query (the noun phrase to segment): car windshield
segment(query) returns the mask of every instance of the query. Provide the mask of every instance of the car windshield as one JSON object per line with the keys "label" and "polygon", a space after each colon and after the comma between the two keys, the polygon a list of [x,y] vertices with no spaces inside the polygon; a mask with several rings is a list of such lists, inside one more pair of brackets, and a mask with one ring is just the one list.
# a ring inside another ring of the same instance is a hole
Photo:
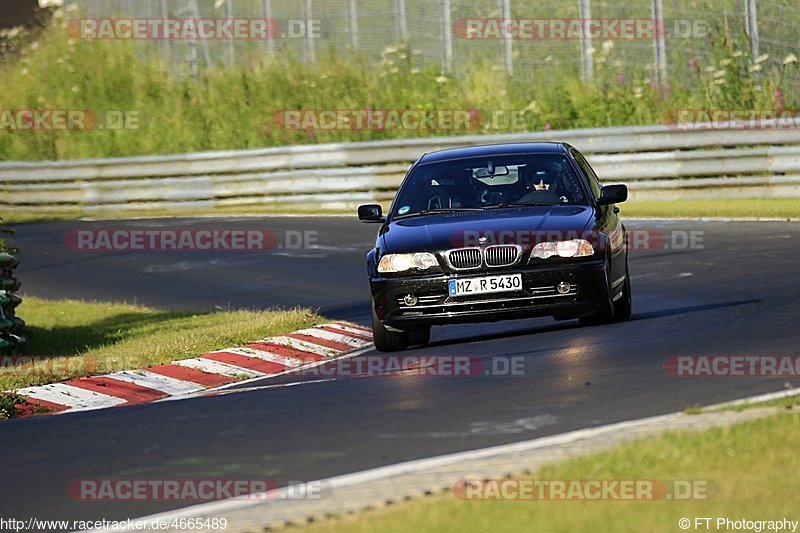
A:
{"label": "car windshield", "polygon": [[579,179],[564,155],[558,154],[521,154],[459,159],[423,164],[416,167],[406,180],[394,203],[393,217],[402,217],[446,211],[494,208],[519,205],[587,205],[586,195]]}

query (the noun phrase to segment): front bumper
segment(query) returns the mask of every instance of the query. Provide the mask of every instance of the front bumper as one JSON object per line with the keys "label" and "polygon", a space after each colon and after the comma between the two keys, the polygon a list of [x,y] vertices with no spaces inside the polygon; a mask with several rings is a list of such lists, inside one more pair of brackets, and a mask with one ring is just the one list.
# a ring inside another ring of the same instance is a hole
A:
{"label": "front bumper", "polygon": [[[599,306],[605,290],[605,259],[592,257],[583,260],[548,264],[525,265],[509,268],[453,273],[441,273],[425,276],[389,277],[371,277],[370,282],[374,306],[378,317],[385,325],[399,329],[424,325],[483,322],[539,316],[553,316],[557,318],[575,318],[593,313]],[[465,278],[514,273],[522,273],[522,291],[451,297],[448,293],[448,281],[453,278]],[[570,284],[571,288],[566,294],[559,293],[556,287],[562,281]],[[409,305],[403,302],[404,297],[410,294],[418,299],[416,305]]]}

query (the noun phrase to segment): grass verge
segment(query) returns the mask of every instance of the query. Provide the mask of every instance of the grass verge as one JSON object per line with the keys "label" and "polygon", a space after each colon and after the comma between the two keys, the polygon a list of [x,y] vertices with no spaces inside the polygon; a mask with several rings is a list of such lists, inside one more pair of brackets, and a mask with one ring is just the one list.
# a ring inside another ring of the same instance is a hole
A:
{"label": "grass verge", "polygon": [[[683,218],[716,217],[780,218],[800,218],[800,202],[795,198],[779,198],[773,199],[754,198],[750,199],[724,200],[631,201],[621,205],[622,217]],[[169,217],[259,215],[299,215],[352,214],[355,218],[355,206],[351,209],[332,209],[304,208],[295,206],[283,207],[233,207],[211,210],[207,209],[181,211],[178,216],[174,210],[108,211],[94,212],[90,214],[75,212],[51,212],[43,213],[20,210],[5,213],[4,218],[7,224],[31,223],[58,220],[73,220],[83,217],[95,219],[120,219],[144,217]],[[385,211],[389,208],[389,202],[382,202]]]}
{"label": "grass verge", "polygon": [[199,313],[164,311],[133,304],[76,301],[72,300],[50,300],[25,296],[20,308],[28,325],[26,332],[29,340],[26,352],[33,357],[48,356],[46,362],[18,365],[9,358],[0,369],[0,391],[129,369],[138,369],[198,356],[213,350],[241,344],[307,327],[320,322],[322,318],[305,308],[285,311],[226,311]]}
{"label": "grass verge", "polygon": [[750,409],[777,407],[789,410],[795,409],[795,407],[800,407],[800,395],[796,395],[760,402],[744,404],[737,404],[724,406],[717,409],[705,410],[702,412],[728,411],[739,412]]}
{"label": "grass verge", "polygon": [[680,531],[679,519],[689,518],[694,529],[694,517],[727,517],[731,519],[770,520],[797,519],[796,480],[793,474],[800,465],[800,458],[794,446],[800,427],[800,417],[796,413],[777,415],[698,433],[677,432],[629,443],[608,452],[579,458],[544,468],[536,474],[535,479],[581,480],[707,480],[719,490],[706,500],[610,501],[467,501],[458,499],[449,493],[426,500],[399,504],[390,508],[361,515],[330,520],[311,527],[306,531],[363,532],[378,531],[395,532],[527,531],[559,532],[586,531]]}
{"label": "grass verge", "polygon": [[632,201],[621,205],[621,216],[628,217],[681,218],[710,217],[747,217],[770,218],[800,218],[800,202],[795,198],[752,198],[753,199],[718,200],[637,201]]}
{"label": "grass verge", "polygon": [[[75,210],[69,211],[51,211],[43,212],[20,210],[9,211],[2,214],[7,225],[65,220],[91,219],[96,220],[117,220],[137,218],[162,218],[206,216],[277,215],[329,215],[352,214],[355,218],[356,208],[355,204],[352,209],[326,209],[315,207],[300,207],[296,206],[278,207],[232,207],[216,209],[156,209],[121,211],[94,211],[90,213]],[[388,202],[384,207],[388,207]]]}

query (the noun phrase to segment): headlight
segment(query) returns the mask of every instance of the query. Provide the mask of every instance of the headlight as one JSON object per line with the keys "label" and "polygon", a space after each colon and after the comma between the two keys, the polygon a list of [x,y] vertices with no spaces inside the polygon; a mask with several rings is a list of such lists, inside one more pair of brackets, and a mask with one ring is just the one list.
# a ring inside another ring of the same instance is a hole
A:
{"label": "headlight", "polygon": [[573,239],[573,240],[554,242],[546,242],[537,244],[533,249],[531,256],[540,259],[547,259],[552,256],[569,257],[579,257],[590,256],[594,254],[594,250],[591,244],[587,240],[581,239]]}
{"label": "headlight", "polygon": [[380,261],[378,267],[378,272],[382,273],[399,272],[403,272],[415,268],[421,270],[425,270],[438,265],[438,261],[433,254],[425,252],[410,254],[388,254],[383,256]]}

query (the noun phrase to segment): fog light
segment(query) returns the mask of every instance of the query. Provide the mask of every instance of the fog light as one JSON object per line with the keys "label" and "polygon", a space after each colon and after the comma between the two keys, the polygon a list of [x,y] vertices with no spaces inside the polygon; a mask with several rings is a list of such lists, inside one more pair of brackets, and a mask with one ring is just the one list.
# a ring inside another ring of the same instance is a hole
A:
{"label": "fog light", "polygon": [[570,291],[571,287],[570,283],[565,282],[561,281],[557,286],[557,291],[561,294],[566,294]]}
{"label": "fog light", "polygon": [[412,294],[408,294],[403,299],[404,303],[408,306],[414,306],[418,303],[418,298]]}

